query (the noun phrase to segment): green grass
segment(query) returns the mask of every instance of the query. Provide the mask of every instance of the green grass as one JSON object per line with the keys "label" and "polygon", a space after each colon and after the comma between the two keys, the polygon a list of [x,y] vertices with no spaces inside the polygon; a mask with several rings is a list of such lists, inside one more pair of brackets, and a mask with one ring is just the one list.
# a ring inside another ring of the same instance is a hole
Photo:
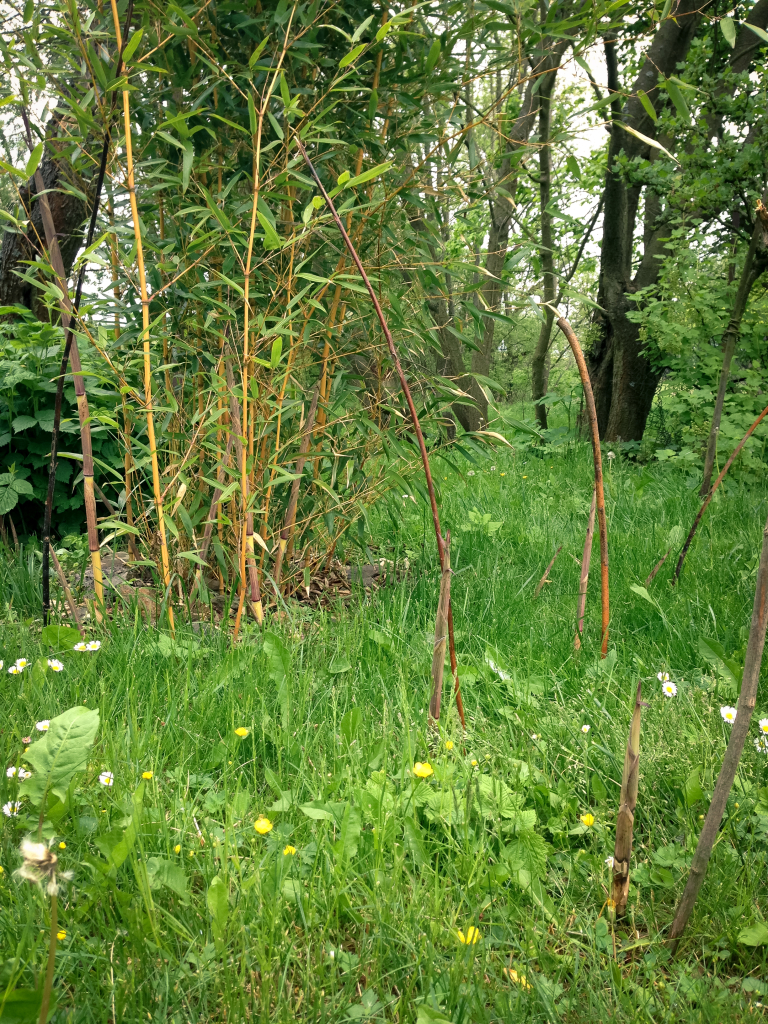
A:
{"label": "green grass", "polygon": [[[75,873],[60,900],[59,1021],[437,1021],[754,1021],[767,988],[765,948],[739,943],[741,929],[765,919],[768,759],[749,744],[704,888],[678,958],[670,960],[662,940],[679,896],[728,735],[718,710],[736,696],[700,653],[700,637],[715,639],[737,660],[743,658],[768,490],[732,489],[708,511],[678,587],[671,590],[667,565],[649,588],[654,605],[634,591],[695,512],[698,498],[681,470],[614,463],[607,475],[611,596],[610,658],[599,661],[599,564],[595,545],[583,651],[573,652],[578,566],[591,491],[589,450],[579,446],[544,455],[525,449],[484,462],[462,479],[436,461],[444,527],[452,530],[453,602],[468,729],[464,738],[446,688],[440,742],[430,741],[425,718],[438,581],[427,510],[409,500],[373,528],[380,556],[409,552],[408,579],[346,609],[297,614],[265,641],[251,626],[234,652],[224,634],[168,638],[126,619],[101,630],[98,654],[63,653],[65,672],[2,676],[0,750],[4,766],[16,764],[35,723],[80,702],[100,710],[101,724],[89,766],[55,832],[63,867]],[[24,811],[0,824],[0,974],[30,988],[39,979],[46,955],[47,896],[14,877],[20,838],[38,823]],[[605,912],[621,768],[635,686],[642,677],[644,700],[640,785],[628,919],[612,933]],[[13,622],[0,627],[3,659],[50,657],[37,627]],[[108,855],[138,819],[133,797],[146,770],[141,821],[122,865],[109,871]],[[531,600],[536,583],[559,543],[564,547],[539,600]],[[668,671],[679,689],[676,699],[661,696],[658,671]],[[471,510],[502,524],[494,533],[471,522]],[[414,781],[413,762],[430,760],[434,776]],[[16,798],[17,783],[1,774],[2,803]],[[456,936],[477,927],[482,941],[464,946]],[[252,825],[264,813],[275,827],[262,837]],[[761,690],[755,718],[768,714],[768,696]],[[115,772],[112,789],[97,782],[103,769]],[[578,820],[588,811],[596,818],[588,830]],[[511,966],[530,988],[503,973]]]}

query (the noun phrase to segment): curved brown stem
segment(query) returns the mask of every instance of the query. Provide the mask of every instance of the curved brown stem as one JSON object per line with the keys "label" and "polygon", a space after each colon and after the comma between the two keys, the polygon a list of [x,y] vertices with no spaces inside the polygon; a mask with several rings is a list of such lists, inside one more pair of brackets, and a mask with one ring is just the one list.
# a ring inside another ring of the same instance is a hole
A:
{"label": "curved brown stem", "polygon": [[748,439],[762,420],[768,413],[768,406],[765,407],[749,428],[725,464],[698,512],[679,557],[677,565],[671,582],[673,587],[678,580],[682,569],[683,562],[702,517],[728,470]]}
{"label": "curved brown stem", "polygon": [[600,442],[595,403],[587,366],[578,340],[567,318],[559,317],[556,323],[566,337],[571,347],[580,374],[591,433],[593,452],[596,505],[600,539],[602,634],[601,652],[603,657],[607,655],[609,616],[610,618],[607,530],[604,495],[602,464]]}
{"label": "curved brown stem", "polygon": [[[330,211],[370,296],[378,319],[387,342],[390,354],[395,366],[408,407],[420,450],[431,507],[441,569],[445,567],[446,547],[441,531],[434,487],[426,448],[422,431],[409,386],[400,362],[393,338],[383,313],[375,291],[340,217],[304,147],[303,143],[296,132],[294,136],[296,144]],[[455,661],[455,650],[452,613],[448,615],[448,634],[452,668]],[[457,705],[461,702],[458,674],[456,669],[454,673]]]}

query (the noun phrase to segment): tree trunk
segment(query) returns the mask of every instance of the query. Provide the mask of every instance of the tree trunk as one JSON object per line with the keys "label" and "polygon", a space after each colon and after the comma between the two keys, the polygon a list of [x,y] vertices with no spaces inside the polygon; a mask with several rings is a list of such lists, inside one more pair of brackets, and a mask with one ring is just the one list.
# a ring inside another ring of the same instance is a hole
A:
{"label": "tree trunk", "polygon": [[[30,270],[26,261],[34,260],[36,254],[44,248],[45,235],[39,203],[33,200],[37,192],[33,176],[20,190],[21,202],[32,211],[27,234],[4,231],[0,248],[0,305],[19,305],[31,309],[40,320],[48,320],[48,314],[40,297],[43,293],[13,272]],[[74,172],[68,160],[58,154],[56,141],[51,138],[57,127],[55,119],[47,125],[48,140],[40,167],[66,274],[70,272],[83,238],[83,227],[87,212],[86,205],[71,192],[58,191],[63,187],[73,185],[87,194],[89,187]]]}
{"label": "tree trunk", "polygon": [[[609,441],[641,440],[663,368],[655,367],[644,353],[639,324],[631,322],[626,315],[635,308],[633,293],[657,283],[670,227],[660,221],[659,202],[646,201],[645,248],[634,280],[631,275],[635,227],[640,196],[639,187],[627,185],[616,163],[619,157],[630,161],[636,158],[650,159],[655,151],[638,137],[612,127],[604,195],[603,236],[598,301],[604,312],[597,317],[600,334],[588,360],[601,437]],[[655,125],[638,98],[638,90],[643,90],[655,105],[659,103],[658,79],[674,74],[685,60],[703,13],[698,0],[681,0],[671,17],[660,24],[619,117],[623,124],[647,137],[655,138]],[[730,63],[734,72],[746,69],[760,44],[757,35],[743,24]],[[749,22],[763,28],[768,19],[768,0],[759,0],[748,16]],[[610,44],[606,46],[610,90],[618,96],[621,87],[615,75],[615,58]],[[614,118],[619,103],[612,104]]]}
{"label": "tree trunk", "polygon": [[[551,156],[550,139],[551,99],[555,84],[557,68],[545,77],[539,91],[540,100],[539,117],[539,173],[540,229],[541,238],[540,257],[543,274],[543,299],[545,303],[555,304],[555,293],[554,242],[552,228],[552,217],[549,207],[551,196]],[[548,372],[547,359],[554,316],[550,309],[544,309],[544,318],[532,359],[532,397],[535,403],[535,415],[541,429],[547,430],[547,408],[541,401],[548,389]]]}

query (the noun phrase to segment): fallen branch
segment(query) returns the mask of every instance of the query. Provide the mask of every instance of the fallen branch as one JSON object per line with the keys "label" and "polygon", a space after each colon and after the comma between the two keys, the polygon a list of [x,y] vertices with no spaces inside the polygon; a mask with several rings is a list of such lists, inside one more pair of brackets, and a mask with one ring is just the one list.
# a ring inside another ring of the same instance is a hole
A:
{"label": "fallen branch", "polygon": [[671,551],[671,546],[658,562],[646,579],[644,585],[647,587],[653,580],[665,562]]}
{"label": "fallen branch", "polygon": [[671,582],[673,587],[677,582],[681,572],[683,563],[700,521],[715,493],[731,465],[742,449],[744,445],[759,424],[768,413],[768,406],[766,406],[749,428],[725,464],[698,512],[679,557],[677,565]]}
{"label": "fallen branch", "polygon": [[55,551],[52,545],[50,545],[50,556],[52,560],[66,599],[69,608],[70,614],[80,634],[84,639],[85,635],[73,596]]}
{"label": "fallen branch", "polygon": [[600,441],[595,403],[587,366],[578,340],[569,322],[560,316],[557,321],[558,326],[568,340],[578,367],[583,388],[586,407],[592,438],[595,484],[596,506],[600,538],[601,574],[601,601],[602,623],[601,652],[603,657],[607,656],[608,634],[610,613],[609,608],[609,586],[607,532]]}
{"label": "fallen branch", "polygon": [[562,543],[557,549],[535,589],[533,597],[535,601],[547,580],[550,572],[563,546]]}

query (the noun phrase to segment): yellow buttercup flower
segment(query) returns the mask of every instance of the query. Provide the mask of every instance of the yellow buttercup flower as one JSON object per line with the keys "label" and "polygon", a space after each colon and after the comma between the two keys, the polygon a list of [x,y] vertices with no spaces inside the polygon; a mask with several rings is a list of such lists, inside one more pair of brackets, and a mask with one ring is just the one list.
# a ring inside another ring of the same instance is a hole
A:
{"label": "yellow buttercup flower", "polygon": [[595,817],[590,813],[586,813],[580,817],[581,822],[588,828],[593,826],[595,822]]}
{"label": "yellow buttercup flower", "polygon": [[181,851],[181,846],[182,845],[178,844],[174,847],[174,852],[178,855]]}
{"label": "yellow buttercup flower", "polygon": [[297,851],[295,847],[289,844],[284,848],[283,853],[284,856],[295,856]]}
{"label": "yellow buttercup flower", "polygon": [[250,730],[244,727],[240,727],[235,729],[235,733],[238,737],[243,738],[248,736]]}
{"label": "yellow buttercup flower", "polygon": [[151,780],[153,777],[153,772],[151,771],[146,771],[142,773],[142,779],[147,780]]}
{"label": "yellow buttercup flower", "polygon": [[428,762],[423,763],[419,762],[416,762],[413,769],[413,774],[420,778],[427,778],[433,774],[433,770],[431,766]]}
{"label": "yellow buttercup flower", "polygon": [[531,984],[527,982],[526,976],[517,972],[514,968],[503,968],[503,973],[513,984],[517,984],[526,991],[530,991],[532,988]]}
{"label": "yellow buttercup flower", "polygon": [[56,936],[58,941],[62,941],[66,938],[67,934],[65,930],[61,930],[57,932],[57,936]]}
{"label": "yellow buttercup flower", "polygon": [[66,843],[62,841],[58,844],[60,849],[64,850],[65,848],[66,850]]}
{"label": "yellow buttercup flower", "polygon": [[262,815],[261,814],[254,824],[254,828],[259,834],[264,835],[270,832],[273,827],[273,823],[267,818]]}
{"label": "yellow buttercup flower", "polygon": [[461,930],[457,930],[457,935],[461,943],[467,945],[474,945],[480,940],[481,934],[477,928],[473,926],[469,926],[466,931],[466,933]]}
{"label": "yellow buttercup flower", "polygon": [[445,743],[445,749],[449,751],[453,749],[454,745],[453,741],[449,740],[448,739]]}

